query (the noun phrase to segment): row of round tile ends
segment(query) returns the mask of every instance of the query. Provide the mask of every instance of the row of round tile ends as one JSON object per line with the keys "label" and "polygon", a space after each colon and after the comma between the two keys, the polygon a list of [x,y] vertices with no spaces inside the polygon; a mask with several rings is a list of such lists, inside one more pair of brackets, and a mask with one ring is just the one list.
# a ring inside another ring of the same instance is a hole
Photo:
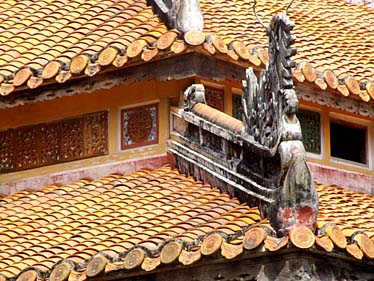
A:
{"label": "row of round tile ends", "polygon": [[[267,49],[260,47],[249,50],[241,41],[233,41],[228,44],[220,37],[214,34],[206,34],[196,31],[191,31],[186,33],[183,40],[178,39],[178,33],[175,31],[168,31],[159,37],[157,41],[151,46],[143,39],[134,40],[125,51],[122,45],[118,46],[114,43],[104,49],[96,56],[89,57],[88,55],[82,54],[75,57],[70,61],[64,63],[57,60],[47,63],[42,70],[40,75],[34,75],[39,71],[26,67],[22,68],[16,72],[13,78],[13,83],[4,82],[4,77],[0,75],[0,95],[7,95],[14,91],[16,87],[26,84],[31,89],[38,87],[43,84],[44,80],[48,80],[54,77],[58,83],[63,83],[69,79],[74,75],[84,74],[89,76],[93,76],[99,72],[101,68],[112,65],[118,68],[124,66],[130,59],[134,59],[140,56],[143,61],[148,62],[157,56],[159,52],[169,50],[173,53],[178,54],[186,51],[189,46],[202,46],[203,51],[212,55],[219,53],[228,55],[231,59],[236,61],[240,59],[251,63],[256,66],[266,66],[269,61],[269,57]],[[316,84],[320,89],[324,90],[329,87],[341,93],[342,95],[347,96],[351,93],[360,97],[365,101],[369,101],[370,97],[374,100],[374,82],[361,83],[352,76],[349,75],[339,80],[332,70],[326,70],[322,73],[316,70],[311,63],[307,62],[298,63],[294,71],[294,77],[297,81],[302,82],[306,81]]]}
{"label": "row of round tile ends", "polygon": [[[248,251],[255,250],[262,252],[266,249],[272,253],[288,246],[291,247],[290,241],[296,247],[302,249],[307,249],[311,248],[315,245],[320,249],[328,252],[332,252],[335,246],[340,250],[344,250],[356,259],[362,259],[364,256],[369,259],[374,259],[374,236],[370,239],[365,233],[359,232],[353,234],[348,243],[346,238],[340,229],[334,224],[329,223],[319,230],[319,235],[317,236],[308,228],[303,226],[299,226],[292,229],[289,234],[281,238],[277,238],[271,235],[272,231],[266,226],[260,226],[253,227],[246,231],[241,239],[235,238],[235,235],[228,235],[224,233],[218,232],[211,233],[203,239],[200,246],[195,243],[189,243],[190,247],[182,241],[174,240],[167,243],[159,250],[150,250],[143,246],[137,246],[126,252],[122,255],[108,250],[100,253],[91,258],[83,270],[73,270],[79,267],[69,260],[65,260],[55,265],[48,276],[49,280],[57,281],[76,280],[83,280],[87,278],[97,277],[116,270],[133,270],[141,268],[145,271],[151,271],[162,264],[173,264],[178,262],[184,265],[190,265],[198,261],[204,256],[208,256],[219,257],[220,255],[228,259],[232,259],[243,253],[244,249]],[[46,275],[30,268],[18,276],[17,281],[34,281],[41,277],[37,274]],[[0,280],[5,279],[4,277],[0,276]],[[157,254],[150,254],[153,252]]]}

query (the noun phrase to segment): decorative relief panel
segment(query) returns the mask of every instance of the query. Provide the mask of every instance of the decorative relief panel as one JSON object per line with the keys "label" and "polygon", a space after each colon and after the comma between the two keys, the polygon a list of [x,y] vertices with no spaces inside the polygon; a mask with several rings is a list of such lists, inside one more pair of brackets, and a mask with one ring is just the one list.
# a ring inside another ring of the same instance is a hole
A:
{"label": "decorative relief panel", "polygon": [[224,95],[224,89],[219,89],[206,86],[204,86],[205,88],[205,98],[208,105],[223,112],[224,112],[225,108]]}
{"label": "decorative relief panel", "polygon": [[131,108],[123,109],[121,112],[121,150],[147,145],[154,144],[158,143],[158,104],[151,104],[149,105],[142,106]]}
{"label": "decorative relief panel", "polygon": [[40,136],[43,136],[38,139],[39,149],[39,165],[41,166],[48,165],[56,163],[60,160],[60,124],[56,123],[57,124],[51,123],[40,124]]}
{"label": "decorative relief panel", "polygon": [[14,132],[13,130],[9,130],[7,131],[0,131],[0,171],[10,171],[14,170],[15,166],[14,149],[13,147],[14,143]]}
{"label": "decorative relief panel", "polygon": [[84,130],[85,134],[85,156],[95,156],[100,155],[107,154],[108,141],[107,136],[107,131],[108,117],[105,111],[100,113],[90,114],[85,116],[85,120],[84,124],[85,126]]}
{"label": "decorative relief panel", "polygon": [[233,94],[232,97],[232,116],[237,119],[241,120],[244,118],[242,117],[243,111],[242,100],[241,95]]}
{"label": "decorative relief panel", "polygon": [[39,132],[39,127],[22,127],[15,131],[15,137],[14,141],[16,169],[27,169],[36,167],[38,164],[38,139],[40,139]]}
{"label": "decorative relief panel", "polygon": [[320,116],[319,112],[312,111],[301,109],[299,109],[297,115],[300,122],[302,131],[303,141],[306,151],[321,154],[321,123]]}
{"label": "decorative relief panel", "polygon": [[7,131],[0,131],[0,173],[3,173],[27,169],[95,156],[108,154],[107,112],[99,112],[69,119],[6,130]]}
{"label": "decorative relief panel", "polygon": [[83,152],[84,148],[83,141],[84,141],[83,134],[83,118],[76,118],[72,119],[64,120],[61,123],[61,155],[62,159],[68,161],[81,158],[83,157]]}

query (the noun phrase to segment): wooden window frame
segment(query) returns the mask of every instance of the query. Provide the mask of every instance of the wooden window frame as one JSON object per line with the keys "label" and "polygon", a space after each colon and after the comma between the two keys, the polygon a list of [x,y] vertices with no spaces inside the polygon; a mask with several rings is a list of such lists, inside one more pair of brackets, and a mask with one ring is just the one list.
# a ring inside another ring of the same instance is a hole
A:
{"label": "wooden window frame", "polygon": [[[374,158],[372,155],[374,151],[373,148],[374,141],[373,136],[373,122],[360,118],[350,116],[334,112],[329,112],[329,118],[328,122],[329,136],[328,142],[329,150],[329,158],[331,162],[339,164],[346,165],[350,167],[357,167],[366,169],[371,170],[373,169],[373,164]],[[332,121],[351,127],[358,127],[366,129],[365,143],[366,147],[366,163],[357,162],[342,158],[332,156],[330,149],[331,145],[331,130],[330,126]]]}

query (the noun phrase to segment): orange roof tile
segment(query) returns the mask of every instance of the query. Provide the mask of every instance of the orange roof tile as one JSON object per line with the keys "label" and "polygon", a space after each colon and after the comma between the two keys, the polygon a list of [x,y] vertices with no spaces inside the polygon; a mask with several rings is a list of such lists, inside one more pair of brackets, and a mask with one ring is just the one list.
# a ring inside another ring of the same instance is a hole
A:
{"label": "orange roof tile", "polygon": [[[177,38],[174,31],[168,31],[165,27],[146,5],[146,0],[109,1],[55,1],[28,1],[27,5],[19,1],[0,1],[0,95],[7,95],[20,87],[36,88],[51,78],[63,83],[75,75],[95,75],[106,66],[122,67],[130,60],[142,60],[146,62],[166,53],[175,54],[186,51],[187,47],[212,55],[218,55],[229,60],[240,60],[256,66],[267,64],[268,59],[266,51],[267,39],[262,28],[257,22],[252,11],[252,2],[241,0],[201,0],[201,6],[205,23],[205,34],[185,34],[184,42]],[[289,12],[289,17],[297,24],[293,32],[297,37],[296,46],[298,53],[295,57],[296,66],[294,76],[296,80],[314,83],[322,89],[330,88],[344,95],[354,94],[366,102],[374,98],[374,55],[372,51],[374,13],[367,7],[334,0],[311,0],[307,1],[295,0]],[[257,6],[258,15],[266,24],[271,16],[284,10],[289,1],[259,0]]]}
{"label": "orange roof tile", "polygon": [[0,277],[13,278],[25,273],[42,276],[52,276],[56,271],[89,276],[121,269],[125,271],[137,267],[150,271],[162,264],[166,264],[177,260],[182,264],[187,265],[197,261],[205,256],[218,252],[226,259],[232,259],[245,251],[249,254],[256,249],[263,249],[262,245],[269,251],[276,251],[284,247],[316,248],[326,252],[341,248],[346,249],[348,254],[356,258],[374,259],[374,196],[352,192],[338,187],[317,185],[320,198],[319,226],[317,236],[303,228],[292,230],[289,237],[276,238],[267,221],[261,219],[258,208],[250,208],[216,189],[165,167],[153,171],[143,170],[125,176],[113,175],[95,181],[81,180],[65,186],[49,186],[34,192],[22,191],[0,199]]}

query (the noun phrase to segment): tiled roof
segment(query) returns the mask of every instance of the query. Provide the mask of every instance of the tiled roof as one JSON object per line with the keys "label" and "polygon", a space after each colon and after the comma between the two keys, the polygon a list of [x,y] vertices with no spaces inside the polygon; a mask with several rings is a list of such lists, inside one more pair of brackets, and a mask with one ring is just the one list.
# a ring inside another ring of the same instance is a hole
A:
{"label": "tiled roof", "polygon": [[[201,0],[201,6],[205,22],[205,33],[188,33],[181,40],[174,31],[168,31],[165,27],[146,5],[146,0],[127,0],[51,1],[44,0],[32,1],[7,1],[1,0],[0,8],[0,95],[7,95],[18,88],[28,87],[35,88],[43,84],[57,81],[62,83],[75,76],[84,75],[93,76],[104,68],[125,66],[129,62],[136,60],[148,61],[158,57],[162,54],[178,54],[192,49],[229,60],[238,60],[259,66],[267,63],[268,59],[266,48],[267,40],[263,28],[258,24],[253,14],[251,1],[237,0]],[[372,51],[374,15],[369,8],[348,3],[342,0],[311,0],[307,1],[295,0],[288,15],[297,23],[293,33],[297,36],[296,47],[299,53],[295,56],[296,66],[294,76],[299,82],[308,81],[323,89],[331,88],[345,95],[353,94],[368,102],[374,96],[374,55]],[[259,0],[257,7],[258,15],[266,24],[272,15],[284,10],[289,1],[281,1]]]}
{"label": "tiled roof", "polygon": [[248,255],[252,253],[276,251],[285,247],[294,247],[318,249],[323,253],[334,250],[344,256],[344,251],[358,259],[374,260],[374,211],[374,196],[351,192],[340,188],[318,185],[320,200],[320,226],[317,237],[307,229],[297,229],[288,236],[276,238],[267,221],[261,219],[257,208],[250,208],[216,189],[166,167],[151,171],[143,170],[126,176],[112,175],[95,181],[81,180],[65,186],[49,186],[35,192],[23,191],[1,199],[0,206],[0,280],[16,277],[26,281],[37,278],[48,278],[62,281],[71,275],[77,280],[115,270],[121,270],[125,273],[129,270],[134,269],[150,271],[163,264],[175,262],[188,265],[215,253],[227,259],[232,259],[245,251]]}

